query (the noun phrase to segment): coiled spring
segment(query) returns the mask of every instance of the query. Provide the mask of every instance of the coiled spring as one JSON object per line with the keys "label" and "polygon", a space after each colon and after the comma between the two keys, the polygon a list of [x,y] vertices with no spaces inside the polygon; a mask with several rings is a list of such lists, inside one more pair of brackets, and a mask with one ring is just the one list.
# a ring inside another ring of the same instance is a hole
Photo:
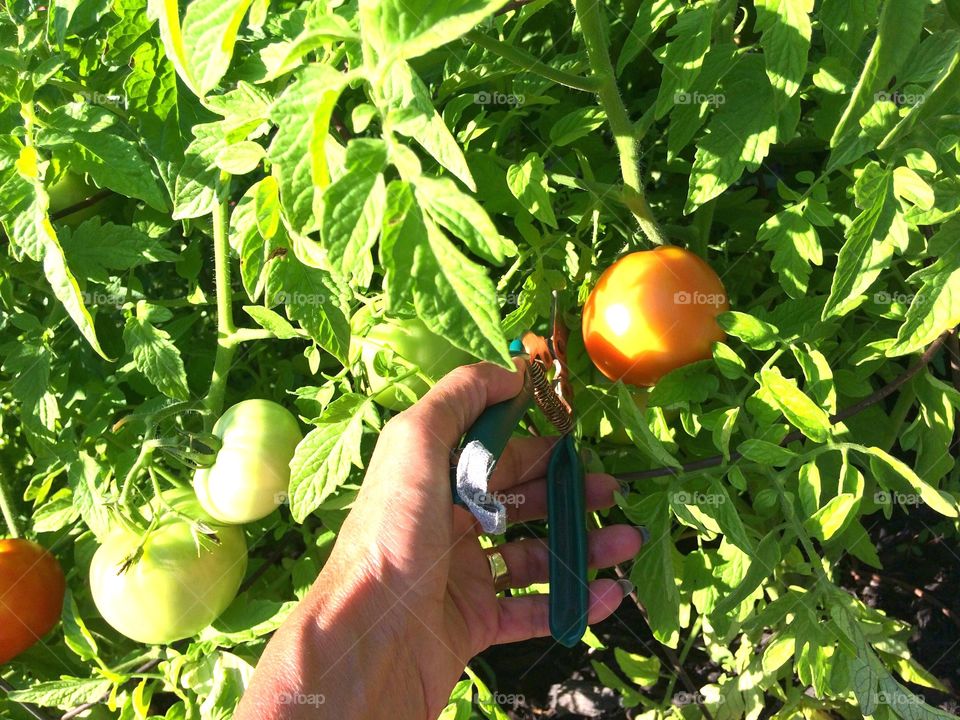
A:
{"label": "coiled spring", "polygon": [[532,384],[535,402],[547,418],[562,435],[571,431],[573,427],[573,420],[571,415],[549,383],[542,362],[538,360],[534,360],[529,363],[529,372]]}

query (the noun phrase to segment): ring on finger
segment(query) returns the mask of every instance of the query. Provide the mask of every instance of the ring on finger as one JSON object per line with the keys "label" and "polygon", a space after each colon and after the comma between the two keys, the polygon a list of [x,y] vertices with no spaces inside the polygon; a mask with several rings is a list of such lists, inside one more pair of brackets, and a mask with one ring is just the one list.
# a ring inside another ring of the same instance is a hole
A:
{"label": "ring on finger", "polygon": [[495,592],[500,592],[510,588],[511,578],[509,569],[502,553],[496,550],[491,550],[486,553],[492,577]]}

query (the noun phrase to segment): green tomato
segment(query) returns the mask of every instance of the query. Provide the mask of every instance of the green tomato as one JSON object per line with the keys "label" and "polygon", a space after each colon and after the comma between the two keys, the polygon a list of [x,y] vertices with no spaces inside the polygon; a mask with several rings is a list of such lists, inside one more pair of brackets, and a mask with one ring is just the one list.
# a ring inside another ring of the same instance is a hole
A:
{"label": "green tomato", "polygon": [[[371,312],[370,305],[356,313],[353,321],[354,335],[351,353],[355,361],[359,359],[364,365],[374,401],[383,407],[396,411],[404,410],[429,390],[429,384],[414,373],[396,383],[396,378],[409,372],[412,365],[435,382],[458,366],[476,362],[476,358],[429,330],[423,322],[416,318],[380,321],[376,323],[362,336],[358,334],[369,320]],[[389,363],[392,372],[387,370],[377,359],[378,354]],[[403,362],[391,362],[391,356],[399,357]]]}
{"label": "green tomato", "polygon": [[[163,499],[181,514],[206,524],[217,533],[216,540],[194,531],[193,523],[174,513],[163,514],[144,542],[136,530],[126,527],[114,528],[94,555],[90,567],[90,587],[95,604],[106,621],[120,633],[138,642],[148,644],[164,644],[195,635],[216,619],[235,598],[245,573],[247,564],[247,549],[243,532],[239,527],[219,526],[200,509],[192,493],[187,489],[176,489],[163,492]],[[149,517],[153,510],[146,506],[142,511]]]}
{"label": "green tomato", "polygon": [[267,516],[286,500],[290,477],[290,463],[302,435],[296,418],[279,404],[264,399],[252,399],[240,402],[227,410],[214,425],[213,433],[222,439],[222,445],[212,466],[198,470],[194,477],[194,488],[201,506],[213,518],[223,523],[239,524],[257,521]]}
{"label": "green tomato", "polygon": [[[52,215],[76,204],[95,194],[99,190],[94,186],[87,183],[83,177],[67,170],[55,183],[46,189],[49,196],[49,213]],[[96,203],[70,214],[61,220],[71,227],[75,227],[97,214]]]}

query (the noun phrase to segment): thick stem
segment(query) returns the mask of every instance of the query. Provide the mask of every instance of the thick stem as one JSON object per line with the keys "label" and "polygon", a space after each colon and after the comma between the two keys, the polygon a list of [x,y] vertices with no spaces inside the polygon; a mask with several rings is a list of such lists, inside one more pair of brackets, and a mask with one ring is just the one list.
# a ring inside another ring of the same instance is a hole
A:
{"label": "thick stem", "polygon": [[130,507],[130,494],[136,479],[151,462],[156,446],[154,441],[146,440],[141,446],[139,454],[134,464],[130,469],[125,478],[122,485],[119,500],[120,505],[124,507]]}
{"label": "thick stem", "polygon": [[608,53],[599,0],[575,0],[575,10],[580,23],[590,63],[596,79],[599,85],[597,91],[600,103],[605,112],[617,146],[624,185],[622,201],[633,214],[645,236],[655,245],[665,245],[667,241],[659,228],[645,197],[639,170],[639,160],[635,138],[635,131],[617,87],[615,72]]}
{"label": "thick stem", "polygon": [[229,175],[223,174],[220,179],[213,215],[214,264],[216,288],[218,343],[210,386],[204,401],[208,414],[205,420],[205,429],[209,430],[221,412],[223,407],[227,378],[238,344],[232,339],[236,329],[233,318],[232,298],[230,277],[228,231],[228,203]]}
{"label": "thick stem", "polygon": [[465,39],[495,54],[522,69],[531,72],[551,81],[570,88],[588,92],[598,92],[598,83],[592,78],[586,78],[551,67],[526,52],[475,30],[466,33]]}
{"label": "thick stem", "polygon": [[7,478],[7,474],[0,469],[0,511],[2,511],[3,518],[7,526],[9,535],[14,538],[20,537],[20,533],[11,493]]}

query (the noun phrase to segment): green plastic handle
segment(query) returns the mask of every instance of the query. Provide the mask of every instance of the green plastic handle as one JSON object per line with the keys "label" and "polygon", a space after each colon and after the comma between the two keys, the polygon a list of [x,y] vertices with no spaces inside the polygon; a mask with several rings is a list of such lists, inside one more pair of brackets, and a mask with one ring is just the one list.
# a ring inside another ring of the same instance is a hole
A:
{"label": "green plastic handle", "polygon": [[573,436],[568,433],[560,438],[552,451],[548,469],[548,528],[550,593],[549,598],[549,623],[552,637],[565,646],[572,647],[580,641],[587,627],[589,594],[587,572],[587,545],[584,491],[584,474]]}
{"label": "green plastic handle", "polygon": [[[529,374],[525,373],[523,387],[517,396],[488,407],[468,430],[462,442],[462,447],[472,441],[479,441],[497,461],[501,456],[520,421],[533,403],[533,389]],[[456,466],[451,471],[451,486],[454,504],[464,505],[456,488]]]}

